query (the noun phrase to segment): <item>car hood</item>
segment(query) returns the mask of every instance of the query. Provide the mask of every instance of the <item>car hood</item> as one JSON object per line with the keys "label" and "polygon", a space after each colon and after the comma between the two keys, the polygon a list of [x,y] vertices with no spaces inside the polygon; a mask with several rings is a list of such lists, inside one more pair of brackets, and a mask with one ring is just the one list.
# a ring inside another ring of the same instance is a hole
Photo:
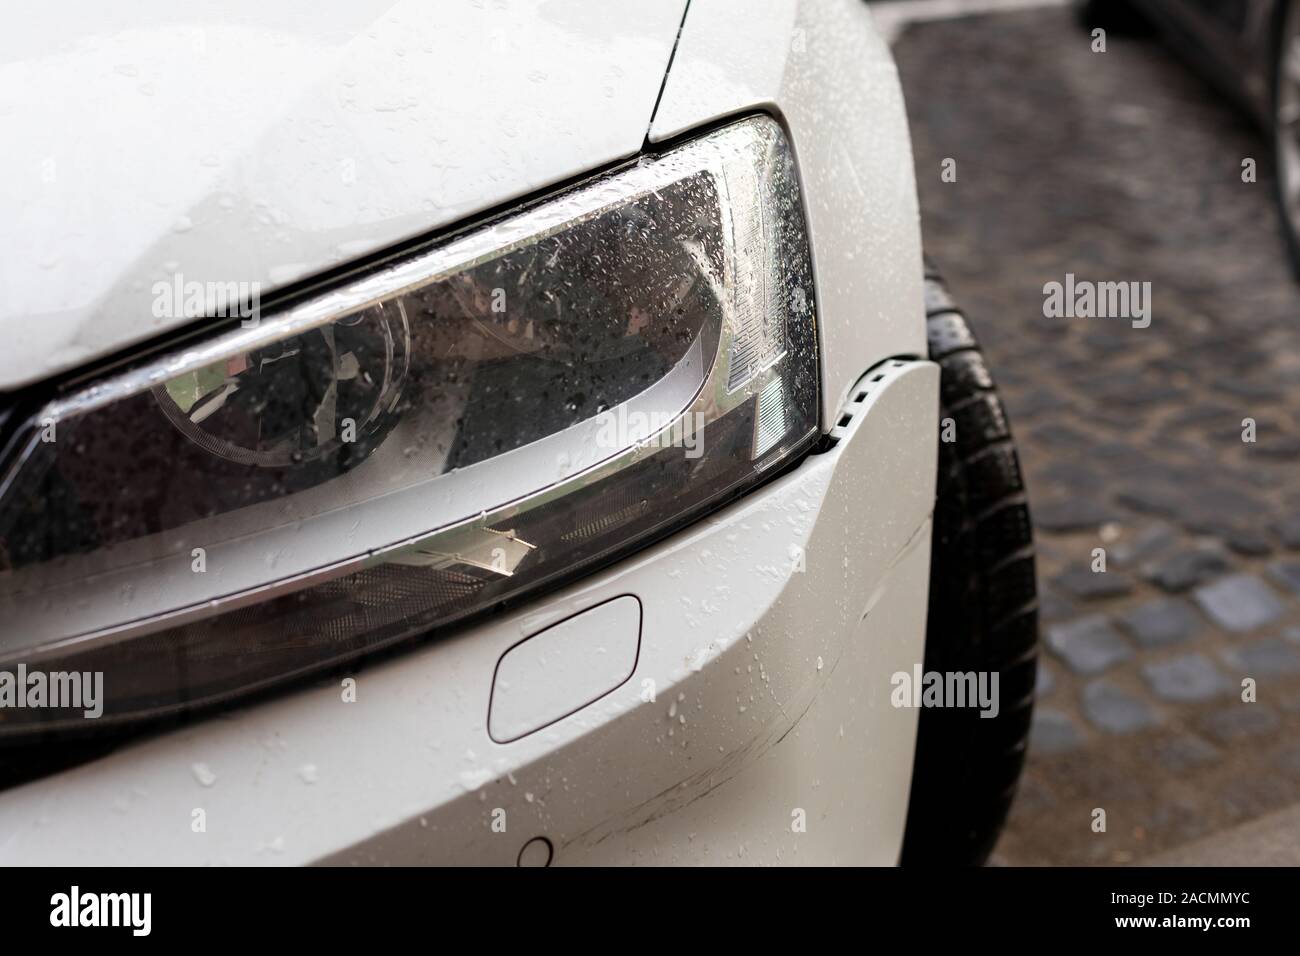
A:
{"label": "car hood", "polygon": [[0,338],[0,391],[10,390],[85,363],[190,321],[179,315],[155,315],[154,283],[260,283],[264,292],[632,154],[642,146],[682,17],[686,0],[455,0],[329,4],[292,0],[177,3],[147,0],[126,6],[65,0],[8,18],[0,47]]}

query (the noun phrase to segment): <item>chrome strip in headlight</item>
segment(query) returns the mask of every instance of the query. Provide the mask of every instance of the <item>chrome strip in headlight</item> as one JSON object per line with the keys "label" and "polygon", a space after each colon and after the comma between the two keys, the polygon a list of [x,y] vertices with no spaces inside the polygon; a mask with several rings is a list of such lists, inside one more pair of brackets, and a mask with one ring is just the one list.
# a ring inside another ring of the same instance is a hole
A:
{"label": "chrome strip in headlight", "polygon": [[[798,181],[780,126],[761,116],[739,122],[407,258],[281,312],[59,397],[40,413],[0,488],[0,668],[104,672],[107,719],[130,719],[219,699],[459,621],[621,555],[734,495],[808,445],[815,435],[818,392],[813,287]],[[71,715],[0,710],[0,735],[77,722]]]}

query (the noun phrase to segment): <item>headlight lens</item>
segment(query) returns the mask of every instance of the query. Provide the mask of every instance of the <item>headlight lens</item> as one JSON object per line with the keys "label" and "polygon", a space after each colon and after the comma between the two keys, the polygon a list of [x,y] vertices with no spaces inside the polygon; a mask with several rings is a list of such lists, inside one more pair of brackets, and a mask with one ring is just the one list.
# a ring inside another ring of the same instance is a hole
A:
{"label": "headlight lens", "polygon": [[[785,137],[771,119],[754,117],[393,263],[261,319],[59,397],[35,417],[0,481],[0,670],[103,672],[104,722],[137,719],[213,702],[459,621],[609,560],[700,515],[808,446],[816,434],[817,380],[813,286],[797,179]],[[0,709],[0,735],[87,724],[81,710]]]}

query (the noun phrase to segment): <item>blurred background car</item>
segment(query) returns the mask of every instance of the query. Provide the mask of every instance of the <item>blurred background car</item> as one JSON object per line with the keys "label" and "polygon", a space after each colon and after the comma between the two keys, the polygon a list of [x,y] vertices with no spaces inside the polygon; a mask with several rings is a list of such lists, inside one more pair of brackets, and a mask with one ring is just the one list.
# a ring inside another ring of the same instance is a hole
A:
{"label": "blurred background car", "polygon": [[1153,25],[1172,47],[1214,84],[1245,107],[1273,141],[1277,172],[1277,200],[1283,232],[1293,269],[1300,275],[1300,3],[1295,0],[1087,0],[1082,9],[1085,24],[1133,30]]}

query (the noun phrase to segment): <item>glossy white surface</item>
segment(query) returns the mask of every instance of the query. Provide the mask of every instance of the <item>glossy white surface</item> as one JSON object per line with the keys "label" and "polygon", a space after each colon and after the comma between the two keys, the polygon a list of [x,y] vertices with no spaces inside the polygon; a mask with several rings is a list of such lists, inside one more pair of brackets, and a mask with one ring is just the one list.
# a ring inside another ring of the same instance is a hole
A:
{"label": "glossy white surface", "polygon": [[181,273],[186,281],[259,282],[269,289],[638,152],[643,143],[686,0],[438,0],[353,0],[344,4],[241,0],[145,1],[127,6],[67,0],[26,8],[0,31],[0,333],[0,392],[75,367],[188,321],[153,315],[153,283]]}
{"label": "glossy white surface", "polygon": [[526,639],[508,650],[499,661],[493,681],[488,718],[489,735],[498,743],[510,742],[535,731],[591,703],[623,684],[633,673],[638,655],[642,609],[640,603],[634,596],[624,595],[589,608]]}
{"label": "glossy white surface", "polygon": [[896,69],[888,49],[872,27],[870,8],[859,0],[693,0],[651,132],[653,142],[666,139],[713,120],[751,110],[766,110],[784,119],[793,145],[805,192],[822,326],[823,424],[830,422],[862,370],[889,356],[926,355],[922,291],[921,239],[909,131]]}

